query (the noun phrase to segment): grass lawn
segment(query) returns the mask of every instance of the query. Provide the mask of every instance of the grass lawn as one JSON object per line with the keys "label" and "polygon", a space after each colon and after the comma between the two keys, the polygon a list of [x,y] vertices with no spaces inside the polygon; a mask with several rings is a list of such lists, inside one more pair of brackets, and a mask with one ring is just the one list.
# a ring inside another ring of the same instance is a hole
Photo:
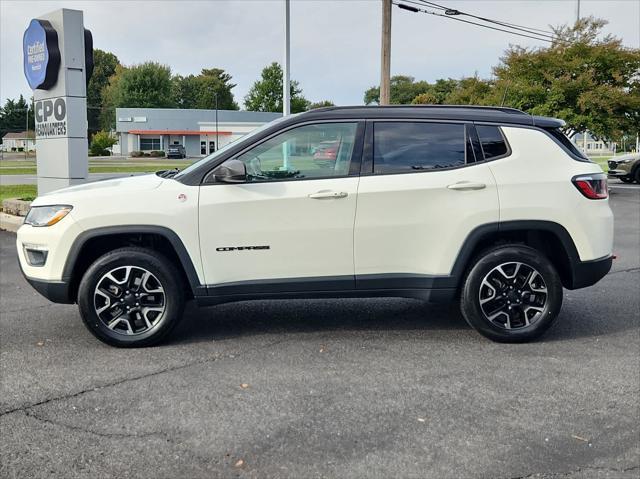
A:
{"label": "grass lawn", "polygon": [[[152,172],[165,169],[179,168],[181,169],[191,164],[191,161],[151,161],[147,158],[143,162],[125,162],[121,161],[111,164],[107,161],[89,161],[89,173],[129,173]],[[36,169],[35,162],[25,161],[17,161],[5,160],[0,163],[0,175],[19,175],[36,174]]]}
{"label": "grass lawn", "polygon": [[5,199],[12,198],[31,200],[36,197],[37,191],[36,193],[37,185],[0,185],[0,202]]}

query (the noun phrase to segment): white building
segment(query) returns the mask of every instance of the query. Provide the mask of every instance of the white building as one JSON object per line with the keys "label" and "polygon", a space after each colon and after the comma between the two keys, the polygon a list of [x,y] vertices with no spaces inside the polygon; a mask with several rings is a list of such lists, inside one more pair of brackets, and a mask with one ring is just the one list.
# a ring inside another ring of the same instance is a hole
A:
{"label": "white building", "polygon": [[204,156],[237,139],[256,128],[281,116],[281,113],[256,112],[225,110],[218,110],[217,115],[218,119],[216,128],[216,110],[125,108],[116,108],[116,130],[122,155],[128,155],[133,151],[165,151],[169,145],[178,144],[185,146],[187,156],[191,157]]}
{"label": "white building", "polygon": [[9,132],[2,137],[2,148],[4,152],[19,151],[24,151],[26,147],[26,151],[34,151],[36,147],[35,135],[33,131],[23,131],[21,132]]}
{"label": "white building", "polygon": [[586,136],[581,133],[576,133],[571,140],[576,146],[579,149],[588,156],[603,156],[615,154],[616,148],[616,142],[606,142],[602,140],[597,140],[590,135],[587,131]]}

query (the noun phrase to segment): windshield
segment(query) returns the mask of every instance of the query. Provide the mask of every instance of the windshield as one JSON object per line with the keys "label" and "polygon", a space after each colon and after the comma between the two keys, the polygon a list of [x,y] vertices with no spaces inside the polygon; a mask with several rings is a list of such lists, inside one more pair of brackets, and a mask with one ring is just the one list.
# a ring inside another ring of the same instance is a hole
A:
{"label": "windshield", "polygon": [[233,146],[236,145],[238,140],[247,140],[255,136],[275,124],[282,121],[287,117],[282,117],[263,125],[253,130],[249,133],[240,138],[225,145],[213,153],[199,160],[181,171],[172,178],[176,179],[196,169],[207,162],[220,156]]}

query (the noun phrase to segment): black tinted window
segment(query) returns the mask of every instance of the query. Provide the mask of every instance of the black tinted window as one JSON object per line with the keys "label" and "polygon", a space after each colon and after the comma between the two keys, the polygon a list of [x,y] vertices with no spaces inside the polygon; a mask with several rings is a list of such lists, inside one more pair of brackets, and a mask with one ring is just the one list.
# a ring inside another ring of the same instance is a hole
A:
{"label": "black tinted window", "polygon": [[463,124],[454,124],[419,122],[379,122],[374,124],[374,173],[386,173],[405,172],[460,166],[465,164],[465,129]]}
{"label": "black tinted window", "polygon": [[555,138],[567,149],[572,153],[577,156],[581,158],[588,159],[564,134],[559,128],[551,128],[546,130]]}
{"label": "black tinted window", "polygon": [[499,128],[495,126],[487,126],[477,125],[476,128],[481,144],[485,159],[488,159],[504,155],[508,152],[508,148]]}

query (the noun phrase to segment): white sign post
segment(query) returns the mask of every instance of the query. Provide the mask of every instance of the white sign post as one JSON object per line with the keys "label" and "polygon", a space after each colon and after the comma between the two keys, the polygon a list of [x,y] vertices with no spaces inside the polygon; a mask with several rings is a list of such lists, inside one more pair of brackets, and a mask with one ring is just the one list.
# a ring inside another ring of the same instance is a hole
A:
{"label": "white sign post", "polygon": [[[83,12],[77,10],[61,9],[39,17],[29,26],[24,38],[25,74],[34,91],[37,174],[38,195],[57,189],[85,182],[88,178],[87,105],[86,100],[87,68],[85,64],[85,31],[83,23]],[[47,34],[44,48],[38,34],[38,24],[32,29],[34,23],[42,24]],[[59,67],[56,72],[46,61],[59,56]],[[37,86],[40,71],[43,77],[47,69],[47,79]]]}

